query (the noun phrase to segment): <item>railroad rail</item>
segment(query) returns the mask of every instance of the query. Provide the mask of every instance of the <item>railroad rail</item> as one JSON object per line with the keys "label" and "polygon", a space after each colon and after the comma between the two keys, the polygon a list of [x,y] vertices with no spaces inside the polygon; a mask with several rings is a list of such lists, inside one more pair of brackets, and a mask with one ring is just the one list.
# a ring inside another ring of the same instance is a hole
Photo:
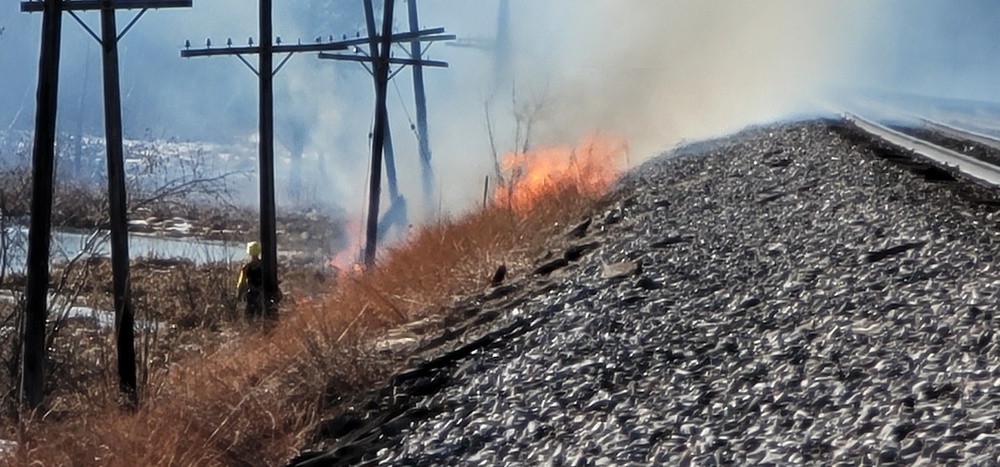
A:
{"label": "railroad rail", "polygon": [[1000,151],[1000,139],[980,133],[955,127],[944,123],[924,118],[918,118],[924,129],[942,134],[951,138],[960,140],[971,141],[982,145],[994,150]]}
{"label": "railroad rail", "polygon": [[[926,162],[950,172],[956,172],[983,184],[994,187],[1000,186],[1000,167],[972,157],[934,144],[887,127],[877,123],[849,113],[844,113],[844,119],[866,133],[891,145],[905,150]],[[934,131],[946,134],[953,138],[972,141],[992,147],[993,146],[969,137],[971,135],[988,138],[984,135],[980,135],[940,124],[941,129],[933,128]],[[944,127],[949,130],[943,132]],[[927,121],[923,124],[927,127]]]}

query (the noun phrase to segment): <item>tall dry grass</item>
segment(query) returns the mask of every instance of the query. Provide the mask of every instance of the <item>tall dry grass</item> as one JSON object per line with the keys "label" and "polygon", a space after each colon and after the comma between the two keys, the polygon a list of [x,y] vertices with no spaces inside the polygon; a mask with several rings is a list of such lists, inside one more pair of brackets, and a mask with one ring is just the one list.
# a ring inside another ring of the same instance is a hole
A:
{"label": "tall dry grass", "polygon": [[152,374],[142,390],[142,403],[135,413],[121,412],[113,394],[103,390],[80,406],[62,409],[58,418],[43,410],[23,416],[3,437],[17,441],[21,447],[5,461],[15,465],[201,466],[228,465],[276,465],[288,460],[304,442],[309,428],[325,415],[338,412],[338,399],[375,387],[400,368],[362,344],[396,326],[445,311],[456,295],[483,289],[498,264],[506,264],[511,275],[525,274],[554,232],[575,221],[594,207],[598,197],[569,188],[542,195],[529,212],[518,214],[501,207],[489,207],[464,217],[418,229],[405,243],[383,254],[377,268],[364,274],[341,276],[334,287],[309,295],[295,290],[298,297],[272,329],[241,333],[241,337],[200,358],[191,358]]}

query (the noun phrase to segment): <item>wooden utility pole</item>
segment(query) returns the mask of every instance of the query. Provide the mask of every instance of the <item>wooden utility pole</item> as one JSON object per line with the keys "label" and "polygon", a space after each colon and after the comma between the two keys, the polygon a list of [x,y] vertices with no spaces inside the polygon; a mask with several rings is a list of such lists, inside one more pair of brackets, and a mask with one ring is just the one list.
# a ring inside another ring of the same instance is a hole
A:
{"label": "wooden utility pole", "polygon": [[[119,74],[117,44],[124,35],[149,8],[191,7],[191,0],[92,0],[58,1],[46,0],[43,5],[37,1],[21,2],[22,12],[43,11],[43,29],[50,12],[61,19],[61,11],[68,11],[102,47],[104,82],[104,110],[108,174],[108,186],[116,341],[120,389],[128,404],[134,407],[138,401],[134,337],[134,312],[130,294],[127,215]],[[36,120],[36,143],[33,176],[33,194],[31,220],[29,232],[28,282],[26,286],[27,310],[24,345],[26,376],[29,366],[28,353],[40,354],[44,360],[44,329],[47,310],[46,296],[48,285],[48,245],[51,228],[51,209],[54,154],[51,143],[44,143],[48,148],[48,154],[39,158],[38,125]],[[101,10],[101,37],[77,16],[75,11]],[[41,84],[43,80],[51,80],[54,87],[58,72],[58,44],[55,44],[55,70],[47,71],[40,67],[39,114],[43,113]],[[117,28],[115,13],[120,9],[140,9],[138,13],[120,34]],[[34,406],[41,400],[41,382],[37,382],[36,396],[28,396],[28,384],[24,385],[29,405]],[[42,63],[52,46],[43,37]],[[55,118],[55,91],[52,90],[51,117]],[[36,336],[40,325],[41,344],[35,342]],[[44,372],[40,371],[31,378],[44,378]],[[54,143],[54,120],[50,127]],[[43,189],[47,192],[42,196],[38,189]]]}
{"label": "wooden utility pole", "polygon": [[[418,133],[418,144],[422,169],[423,183],[426,206],[430,205],[432,198],[433,175],[430,171],[429,157],[429,148],[426,129],[426,110],[422,70],[424,66],[448,66],[443,62],[425,61],[421,59],[421,44],[425,41],[429,42],[454,39],[454,36],[436,36],[428,37],[420,35],[415,18],[416,0],[409,0],[410,16],[410,25],[413,38],[410,42],[411,48],[411,59],[408,64],[415,68],[415,94],[417,103]],[[390,123],[386,112],[385,125],[384,150],[386,177],[390,198],[390,205],[378,223],[376,242],[394,225],[405,228],[409,223],[405,199],[399,193]],[[367,29],[370,38],[375,38],[377,34],[373,8],[371,0],[364,0]],[[369,40],[369,57],[378,57],[378,40]],[[369,69],[377,89],[379,84],[373,70]],[[401,66],[397,71],[389,73],[388,79],[392,79],[402,68]],[[396,64],[390,53],[390,64]],[[325,54],[321,54],[319,58],[330,58]],[[430,217],[430,208],[427,215]]]}
{"label": "wooden utility pole", "polygon": [[511,52],[510,17],[510,7],[509,0],[501,0],[498,6],[496,38],[493,47],[494,69],[494,90],[508,80],[512,73]]}
{"label": "wooden utility pole", "polygon": [[[376,220],[377,228],[375,239],[376,244],[392,224],[407,224],[406,204],[399,192],[396,171],[396,163],[391,130],[386,107],[383,122],[384,138],[384,147],[382,153],[384,157],[384,164],[390,199],[390,206],[384,217]],[[369,41],[369,56],[373,58],[373,64],[378,61],[379,53],[378,30],[377,32],[372,0],[363,0],[364,10]],[[377,94],[379,85],[379,79],[374,66],[370,71]],[[373,130],[372,150],[374,153],[374,132]],[[375,209],[376,217],[379,210]],[[366,265],[371,265],[366,259]],[[386,0],[387,3],[395,0]],[[368,217],[371,219],[371,210]],[[419,37],[413,40],[419,41]],[[378,111],[376,108],[376,120]]]}
{"label": "wooden utility pole", "polygon": [[137,404],[137,390],[134,339],[134,311],[131,299],[131,288],[129,282],[129,252],[127,222],[127,206],[124,170],[124,159],[118,57],[116,14],[110,0],[104,0],[101,11],[104,88],[104,107],[107,159],[109,207],[110,214],[112,271],[113,275],[113,299],[115,310],[115,327],[117,338],[117,351],[120,389],[130,404]]}
{"label": "wooden utility pole", "polygon": [[51,218],[58,80],[61,33],[62,0],[45,0],[43,7],[42,30],[32,162],[32,196],[28,240],[25,303],[23,322],[21,391],[24,403],[30,408],[36,408],[43,400],[46,351],[45,334],[49,272],[48,267]]}
{"label": "wooden utility pole", "polygon": [[363,0],[368,36],[369,53],[365,56],[319,53],[319,59],[354,61],[373,64],[368,70],[372,74],[376,92],[375,122],[372,133],[372,156],[369,188],[368,211],[364,260],[367,267],[374,265],[378,239],[383,231],[379,226],[379,209],[381,190],[381,158],[384,153],[386,170],[392,204],[382,222],[398,222],[405,217],[405,201],[399,194],[396,183],[395,163],[387,112],[385,104],[388,82],[397,72],[390,74],[390,65],[413,66],[448,67],[446,62],[423,60],[419,55],[408,58],[393,58],[389,52],[392,43],[404,40],[414,43],[454,40],[455,35],[438,35],[444,29],[423,30],[413,29],[407,34],[391,35],[391,15],[395,0],[385,0],[382,36],[377,36],[373,4],[372,0]]}
{"label": "wooden utility pole", "polygon": [[[387,123],[386,99],[389,76],[389,64],[391,41],[393,13],[395,0],[385,0],[383,11],[382,38],[377,58],[373,57],[372,71],[375,78],[375,89],[376,97],[370,172],[368,214],[366,230],[366,245],[364,253],[364,261],[367,268],[375,265],[376,256],[379,207],[381,188],[381,169],[384,144],[385,130]],[[366,8],[371,8],[371,0],[365,0]]]}
{"label": "wooden utility pole", "polygon": [[258,56],[259,98],[259,166],[260,241],[262,249],[263,285],[265,300],[265,315],[277,315],[276,298],[278,294],[277,261],[276,212],[274,182],[273,105],[273,78],[275,74],[273,64],[272,13],[272,0],[259,0],[259,36],[260,48]]}
{"label": "wooden utility pole", "polygon": [[[416,109],[416,127],[422,174],[422,185],[425,202],[428,206],[432,205],[434,177],[431,164],[431,153],[427,120],[426,98],[423,71],[423,65],[417,63],[412,66],[412,71],[414,94]],[[408,0],[408,11],[409,27],[411,32],[419,30],[419,24],[417,0]],[[419,59],[423,54],[421,41],[413,40],[410,44],[410,53],[412,58]],[[425,210],[430,212],[430,208]]]}

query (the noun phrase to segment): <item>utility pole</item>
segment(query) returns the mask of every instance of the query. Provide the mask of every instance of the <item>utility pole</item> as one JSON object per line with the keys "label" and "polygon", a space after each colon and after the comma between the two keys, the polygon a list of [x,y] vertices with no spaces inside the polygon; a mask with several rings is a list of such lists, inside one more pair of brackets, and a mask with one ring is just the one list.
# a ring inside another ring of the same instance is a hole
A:
{"label": "utility pole", "polygon": [[511,53],[510,20],[510,7],[509,0],[501,0],[498,6],[497,21],[497,28],[495,41],[493,45],[494,69],[494,90],[507,81],[511,74]]}
{"label": "utility pole", "polygon": [[55,135],[61,30],[62,0],[45,0],[43,6],[42,30],[32,162],[32,196],[28,240],[25,303],[23,321],[21,395],[28,408],[37,408],[43,399],[46,352],[45,335],[49,273],[48,267],[51,220]]}
{"label": "utility pole", "polygon": [[278,295],[276,217],[274,181],[273,106],[273,78],[275,74],[273,64],[272,21],[272,0],[259,0],[259,34],[260,48],[258,56],[259,102],[259,168],[260,240],[262,248],[263,288],[265,299],[265,315],[273,315],[277,314],[275,299]]}
{"label": "utility pole", "polygon": [[[134,336],[134,310],[132,306],[129,279],[129,261],[126,199],[120,90],[117,43],[149,8],[191,7],[191,0],[88,0],[58,1],[46,0],[44,6],[38,1],[26,1],[21,4],[22,12],[43,11],[44,23],[51,9],[61,19],[61,11],[67,11],[102,47],[104,83],[104,106],[108,175],[108,186],[116,341],[118,364],[119,387],[129,406],[134,407],[138,402]],[[28,269],[29,279],[26,290],[28,312],[32,319],[40,319],[42,342],[41,354],[44,355],[44,331],[48,274],[48,244],[51,227],[51,195],[53,154],[49,152],[46,173],[33,172],[33,195],[29,247]],[[97,35],[76,13],[76,11],[101,10],[101,36]],[[140,11],[120,34],[117,28],[115,13],[120,9],[139,9]],[[39,332],[25,325],[25,365],[27,374],[29,346],[28,335]],[[42,58],[44,63],[47,47],[43,37]],[[39,81],[49,78],[40,67]],[[39,196],[38,187],[46,187],[47,195]],[[33,406],[40,402],[40,394],[35,402],[28,396],[29,404]],[[31,244],[33,235],[39,236],[35,240],[45,246]],[[55,116],[55,102],[51,102],[51,116]],[[54,84],[58,70],[52,72],[51,79]],[[58,67],[58,45],[56,45],[56,67]],[[35,229],[36,215],[41,228]],[[42,277],[46,278],[41,286],[37,281]],[[38,276],[35,283],[30,281],[31,276]],[[35,165],[42,166],[45,162],[35,161]],[[38,254],[31,255],[33,245]],[[42,92],[39,90],[40,108]],[[54,139],[54,122],[51,133]],[[32,341],[32,346],[40,345]]]}
{"label": "utility pole", "polygon": [[118,59],[116,14],[110,0],[104,0],[102,4],[101,17],[104,88],[104,104],[108,181],[109,209],[111,221],[111,248],[113,283],[113,300],[115,308],[115,321],[120,390],[131,404],[137,404],[137,390],[134,339],[134,311],[131,299],[131,288],[129,282],[129,252],[127,222],[127,206],[124,170],[124,157]]}
{"label": "utility pole", "polygon": [[[319,58],[323,59],[353,61],[361,62],[373,77],[376,93],[375,121],[372,133],[372,162],[370,174],[366,244],[364,259],[366,266],[374,266],[378,240],[388,227],[389,223],[406,223],[406,207],[404,198],[400,195],[397,187],[394,154],[392,148],[390,127],[385,106],[388,82],[405,66],[447,67],[447,62],[424,60],[419,56],[408,58],[393,58],[389,52],[392,43],[406,40],[417,43],[455,40],[455,35],[439,35],[444,29],[412,30],[406,34],[393,35],[391,41],[384,41],[391,33],[391,17],[383,17],[382,45],[377,35],[372,0],[363,0],[368,36],[369,53],[364,56],[320,53]],[[391,207],[380,222],[378,218],[381,190],[381,158],[384,153],[386,172],[389,187]],[[384,13],[392,13],[390,4],[395,0],[386,0]],[[390,65],[401,65],[396,71],[390,73]],[[384,65],[384,69],[379,69],[380,64]],[[355,48],[356,54],[361,49]]]}
{"label": "utility pole", "polygon": [[[416,127],[418,138],[418,145],[421,164],[424,199],[428,206],[432,206],[434,178],[431,163],[431,153],[427,120],[426,98],[422,65],[418,63],[412,66],[412,72],[416,113]],[[409,27],[411,32],[419,30],[417,0],[408,0],[408,11]],[[421,58],[423,53],[421,41],[413,40],[410,44],[410,53],[412,58]],[[431,212],[431,209],[425,209],[426,212]]]}
{"label": "utility pole", "polygon": [[[386,98],[389,75],[389,64],[391,41],[393,13],[395,0],[385,0],[383,18],[381,48],[373,64],[372,69],[376,82],[375,90],[376,96],[370,173],[369,190],[368,216],[366,230],[366,245],[364,253],[364,260],[366,267],[370,268],[374,266],[376,258],[377,238],[381,177],[381,170],[385,131],[387,124]],[[365,0],[366,9],[371,8],[371,0]],[[372,38],[373,46],[376,40]]]}
{"label": "utility pole", "polygon": [[[383,109],[385,116],[383,120],[384,138],[384,163],[390,198],[390,206],[381,220],[377,219],[379,209],[374,210],[376,219],[377,229],[375,237],[377,243],[393,224],[407,224],[407,212],[405,200],[399,193],[395,157],[390,125],[388,118],[387,109]],[[364,0],[363,2],[369,41],[369,57],[375,57],[379,57],[379,46],[372,0]],[[379,86],[379,82],[374,65],[370,71],[377,94]],[[374,155],[374,130],[373,132],[372,150]],[[376,107],[376,121],[378,118],[378,111]],[[372,216],[371,211],[369,211],[369,220]],[[386,0],[387,4],[395,0]],[[373,58],[373,64],[379,60]],[[366,265],[371,266],[367,260]],[[415,39],[419,43],[419,38]],[[369,206],[371,198],[370,193]]]}

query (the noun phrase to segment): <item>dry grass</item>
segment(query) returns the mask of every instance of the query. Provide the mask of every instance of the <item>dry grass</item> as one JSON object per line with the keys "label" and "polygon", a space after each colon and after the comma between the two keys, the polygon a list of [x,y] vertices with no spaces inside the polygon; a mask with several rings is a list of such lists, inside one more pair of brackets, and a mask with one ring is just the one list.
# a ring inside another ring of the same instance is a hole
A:
{"label": "dry grass", "polygon": [[[338,398],[373,388],[399,368],[367,350],[363,342],[395,326],[444,311],[456,295],[483,289],[497,265],[506,263],[512,275],[522,274],[544,247],[550,235],[594,207],[596,199],[569,189],[545,195],[526,216],[494,206],[459,219],[419,229],[407,243],[384,254],[378,268],[363,275],[345,275],[321,293],[286,303],[287,315],[270,330],[244,330],[232,341],[199,358],[192,357],[152,372],[143,390],[141,407],[134,413],[121,412],[111,391],[94,391],[74,406],[22,415],[20,424],[9,426],[5,438],[17,440],[21,448],[6,461],[15,465],[273,465],[288,460],[303,443],[307,430],[325,414],[335,413]],[[114,388],[111,374],[106,375],[105,388]],[[301,290],[292,296],[306,296]]]}

